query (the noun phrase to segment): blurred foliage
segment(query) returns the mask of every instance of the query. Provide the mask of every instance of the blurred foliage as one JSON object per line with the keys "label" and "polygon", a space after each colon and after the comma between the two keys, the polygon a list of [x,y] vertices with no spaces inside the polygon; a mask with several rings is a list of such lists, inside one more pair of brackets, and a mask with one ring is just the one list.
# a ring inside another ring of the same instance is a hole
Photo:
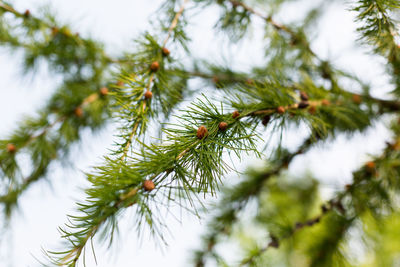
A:
{"label": "blurred foliage", "polygon": [[[280,0],[208,0],[165,1],[151,20],[153,28],[137,36],[131,49],[107,55],[104,44],[74,32],[73,27],[56,20],[56,16],[48,11],[41,14],[17,11],[8,3],[0,1],[0,45],[15,53],[21,53],[23,71],[33,73],[44,61],[52,74],[60,75],[62,81],[36,115],[27,116],[9,136],[0,140],[0,201],[6,220],[10,219],[23,194],[38,181],[51,177],[48,172],[53,164],[69,162],[71,147],[80,143],[82,132],[88,130],[97,134],[109,121],[116,125],[114,146],[99,165],[85,175],[90,185],[85,191],[86,197],[77,201],[77,213],[69,216],[68,223],[59,229],[65,245],[59,250],[46,252],[49,262],[56,266],[74,266],[85,261],[85,249],[99,235],[99,241],[112,243],[121,215],[130,207],[135,213],[134,227],[141,236],[146,226],[162,243],[167,229],[160,207],[179,206],[198,216],[202,215],[198,208],[222,189],[222,198],[215,206],[200,248],[193,253],[193,264],[198,267],[214,263],[221,266],[397,266],[400,261],[398,193],[400,189],[400,125],[398,120],[400,83],[400,49],[395,16],[400,5],[396,0],[359,0],[345,5],[355,13],[360,42],[385,60],[395,89],[382,99],[371,96],[372,86],[339,68],[315,52],[312,44],[319,21],[330,8],[331,1],[316,1],[300,19],[280,21],[276,20],[288,6],[301,2]],[[334,192],[330,198],[323,195],[316,177],[292,177],[286,171],[297,156],[305,154],[321,143],[330,142],[342,134],[364,133],[375,126],[377,120],[391,120],[392,139],[383,150],[353,173],[353,182]],[[197,58],[191,51],[191,19],[210,9],[219,10],[214,29],[216,35],[223,34],[228,47],[251,39],[253,29],[262,31],[263,51],[259,65],[252,64],[246,69],[237,67],[230,58],[225,64],[219,64],[215,58]],[[251,169],[229,188],[224,188],[224,176],[237,170],[232,160],[241,160],[246,154],[265,159],[265,167],[258,169]],[[291,133],[298,134],[302,128],[307,136],[298,147],[285,147],[281,138]],[[236,251],[225,257],[224,246],[236,244]],[[153,127],[160,131],[159,139],[149,139]],[[265,130],[270,137],[278,136],[276,143],[265,138]],[[262,148],[266,146],[271,150],[268,156]]]}

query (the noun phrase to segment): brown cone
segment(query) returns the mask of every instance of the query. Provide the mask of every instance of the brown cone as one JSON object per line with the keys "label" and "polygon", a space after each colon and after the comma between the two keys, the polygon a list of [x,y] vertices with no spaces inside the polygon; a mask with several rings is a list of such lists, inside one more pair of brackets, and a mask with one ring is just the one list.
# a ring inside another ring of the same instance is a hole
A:
{"label": "brown cone", "polygon": [[75,115],[80,118],[83,116],[83,109],[81,107],[77,107],[74,111]]}
{"label": "brown cone", "polygon": [[196,135],[198,139],[202,139],[208,135],[208,131],[206,127],[204,126],[200,126],[197,131],[197,134]]}
{"label": "brown cone", "polygon": [[169,48],[168,50],[166,47],[163,47],[162,50],[162,54],[165,56],[169,56],[170,54]]}
{"label": "brown cone", "polygon": [[100,89],[100,93],[102,96],[106,96],[107,95],[109,91],[107,87],[103,87]]}
{"label": "brown cone", "polygon": [[16,152],[16,146],[14,144],[10,143],[8,144],[7,145],[7,151],[8,153],[12,153]]}
{"label": "brown cone", "polygon": [[285,112],[285,108],[282,106],[280,106],[276,109],[277,113],[282,114],[286,113]]}
{"label": "brown cone", "polygon": [[228,127],[228,124],[225,122],[220,122],[218,126],[221,131],[225,131]]}
{"label": "brown cone", "polygon": [[159,70],[160,66],[158,62],[156,61],[154,61],[150,66],[151,71],[156,72]]}
{"label": "brown cone", "polygon": [[151,180],[145,180],[143,183],[143,187],[145,190],[146,191],[153,191],[151,190],[155,189],[155,185],[153,181]]}
{"label": "brown cone", "polygon": [[153,95],[154,94],[150,91],[146,91],[144,94],[145,99],[151,99]]}

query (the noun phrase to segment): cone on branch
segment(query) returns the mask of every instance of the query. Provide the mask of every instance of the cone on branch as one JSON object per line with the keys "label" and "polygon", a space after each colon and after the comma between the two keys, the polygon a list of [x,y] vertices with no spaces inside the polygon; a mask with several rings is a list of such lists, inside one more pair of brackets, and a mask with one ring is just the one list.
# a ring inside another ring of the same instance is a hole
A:
{"label": "cone on branch", "polygon": [[16,146],[14,144],[10,143],[8,143],[6,148],[8,153],[9,153],[11,154],[16,152]]}
{"label": "cone on branch", "polygon": [[321,102],[322,105],[325,106],[329,106],[331,104],[329,100],[325,99],[324,98]]}
{"label": "cone on branch", "polygon": [[163,57],[164,55],[166,57],[170,55],[170,50],[165,47],[163,47],[162,50]]}
{"label": "cone on branch", "polygon": [[271,116],[270,115],[266,115],[266,117],[265,115],[262,121],[262,124],[265,126],[267,126],[271,119]]}
{"label": "cone on branch", "polygon": [[225,131],[228,127],[228,124],[225,122],[220,122],[218,126],[221,131]]}
{"label": "cone on branch", "polygon": [[146,91],[144,94],[144,98],[147,100],[152,98],[153,94],[151,91]]}
{"label": "cone on branch", "polygon": [[239,117],[240,115],[239,111],[237,110],[235,110],[232,114],[232,118],[235,119]]}
{"label": "cone on branch", "polygon": [[105,96],[108,95],[109,91],[107,87],[102,87],[100,90],[100,92],[101,96]]}
{"label": "cone on branch", "polygon": [[286,110],[283,106],[279,106],[276,110],[278,114],[284,114]]}
{"label": "cone on branch", "polygon": [[308,111],[311,115],[315,115],[317,111],[317,108],[315,104],[314,105],[310,105],[308,109]]}
{"label": "cone on branch", "polygon": [[356,94],[353,94],[352,96],[352,100],[355,104],[359,104],[358,105],[362,103],[362,99],[360,95]]}
{"label": "cone on branch", "polygon": [[309,99],[309,97],[306,92],[302,91],[300,93],[300,97],[302,101],[308,101]]}
{"label": "cone on branch", "polygon": [[309,102],[307,101],[302,101],[298,104],[298,108],[300,109],[304,109],[308,107],[309,106]]}
{"label": "cone on branch", "polygon": [[75,108],[74,112],[75,116],[79,118],[83,117],[83,112],[84,114],[82,107],[78,106],[80,107]]}
{"label": "cone on branch", "polygon": [[149,192],[155,189],[155,185],[153,181],[151,180],[146,180],[143,182],[143,186],[144,190]]}
{"label": "cone on branch", "polygon": [[155,62],[152,62],[150,66],[150,70],[153,72],[157,72],[159,70],[160,66],[159,62],[157,61],[153,61]]}
{"label": "cone on branch", "polygon": [[202,139],[206,137],[208,135],[208,131],[206,127],[204,126],[200,126],[197,131],[196,135],[198,139]]}
{"label": "cone on branch", "polygon": [[376,166],[375,162],[371,161],[370,161],[365,164],[367,171],[371,173],[375,171]]}

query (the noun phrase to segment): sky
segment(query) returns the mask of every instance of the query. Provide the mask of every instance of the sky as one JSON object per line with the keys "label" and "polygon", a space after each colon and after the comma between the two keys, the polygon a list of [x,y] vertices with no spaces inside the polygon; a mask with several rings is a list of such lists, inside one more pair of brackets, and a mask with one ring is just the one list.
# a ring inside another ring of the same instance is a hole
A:
{"label": "sky", "polygon": [[[0,266],[29,267],[40,266],[34,258],[42,258],[42,249],[55,249],[61,244],[57,227],[66,222],[66,214],[74,213],[74,202],[83,197],[82,190],[88,184],[82,173],[101,161],[101,156],[106,154],[112,143],[113,137],[113,125],[109,125],[100,133],[94,136],[89,132],[83,132],[83,141],[72,149],[73,167],[53,166],[49,180],[39,182],[31,187],[22,197],[20,208],[13,217],[9,228],[4,232],[0,232]],[[82,37],[89,36],[105,43],[107,51],[111,54],[119,51],[132,49],[133,40],[150,27],[149,19],[163,1],[155,0],[140,1],[136,0],[68,0],[16,0],[12,3],[19,10],[30,9],[34,15],[40,7],[50,3],[61,21],[71,23],[73,31],[78,31]],[[204,230],[206,219],[200,220],[183,212],[181,223],[172,218],[167,219],[171,234],[167,239],[169,243],[168,247],[145,235],[140,241],[133,225],[133,215],[128,212],[122,221],[119,235],[111,249],[95,244],[98,267],[125,266],[165,266],[178,267],[189,266],[191,251],[200,245],[200,235]],[[348,11],[350,1],[337,1],[316,27],[317,29],[312,45],[313,50],[323,58],[328,59],[337,66],[357,75],[372,84],[374,96],[383,97],[391,89],[381,59],[372,56],[355,41],[357,37],[352,13]],[[385,121],[379,121],[373,129],[349,139],[343,136],[331,144],[318,147],[305,156],[298,157],[291,166],[290,172],[297,175],[310,172],[321,181],[323,197],[328,198],[334,191],[350,181],[352,171],[368,159],[368,153],[376,153],[382,148],[389,135],[385,128]],[[11,55],[0,47],[0,136],[7,136],[24,116],[32,114],[39,108],[45,104],[48,97],[61,81],[60,77],[51,75],[44,65],[34,74],[21,77],[20,55]],[[234,67],[246,69],[255,62],[259,62],[264,48],[259,41],[262,37],[262,21],[255,22],[255,29],[251,32],[252,40],[235,45],[229,49],[225,39],[219,37],[212,29],[213,22],[218,14],[217,10],[209,10],[193,18],[191,51],[199,58],[214,58],[221,63],[229,59]],[[302,15],[304,10],[314,1],[299,1],[301,3],[286,7],[285,12],[276,15],[276,20],[284,22]],[[295,135],[288,134],[283,141],[291,147],[302,141]],[[89,251],[86,258],[89,266],[96,266]],[[238,165],[242,168],[252,162],[253,158],[247,158]],[[238,178],[228,174],[229,178]],[[173,209],[179,214],[179,209]]]}

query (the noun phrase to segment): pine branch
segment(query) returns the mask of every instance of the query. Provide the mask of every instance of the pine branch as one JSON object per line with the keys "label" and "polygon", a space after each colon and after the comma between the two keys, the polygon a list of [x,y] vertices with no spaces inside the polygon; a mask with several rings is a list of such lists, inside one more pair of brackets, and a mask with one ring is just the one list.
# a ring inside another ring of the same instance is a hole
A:
{"label": "pine branch", "polygon": [[246,208],[246,204],[249,200],[258,196],[266,182],[273,177],[279,175],[282,171],[286,170],[295,157],[305,153],[314,145],[319,141],[313,137],[309,137],[294,153],[287,153],[283,155],[279,154],[277,156],[272,162],[272,166],[270,167],[264,172],[251,180],[246,180],[225,193],[223,198],[218,206],[222,209],[222,212],[213,218],[211,220],[208,225],[209,229],[209,233],[202,238],[204,239],[203,250],[196,251],[195,266],[200,267],[205,266],[206,257],[209,255],[215,256],[217,255],[214,251],[219,236],[224,235],[229,235],[233,226],[238,220],[238,214]]}
{"label": "pine branch", "polygon": [[[255,251],[252,252],[251,256],[241,261],[240,266],[250,265],[255,264],[256,260],[262,256],[269,248],[279,248],[282,241],[291,238],[299,231],[307,227],[311,227],[321,222],[323,218],[333,211],[337,212],[337,216],[346,217],[351,217],[345,219],[346,227],[342,228],[342,235],[359,216],[367,210],[365,201],[362,205],[358,204],[358,192],[364,195],[366,191],[366,187],[372,187],[368,184],[371,179],[378,179],[380,175],[382,180],[386,175],[378,172],[379,167],[383,165],[386,160],[392,158],[391,154],[395,154],[397,159],[399,147],[398,144],[398,137],[395,137],[395,141],[387,144],[382,154],[374,160],[368,162],[357,171],[354,174],[354,178],[352,183],[345,186],[345,190],[337,193],[336,196],[321,206],[322,211],[319,215],[304,222],[297,222],[284,236],[278,237],[272,234],[270,242],[268,242],[266,246],[259,248]],[[377,192],[384,192],[375,183],[373,190],[369,192],[370,202]],[[381,198],[378,205],[384,205],[388,203],[388,199],[386,199],[386,195],[384,195],[382,200]],[[324,253],[321,248],[321,254],[317,257],[321,258]],[[396,133],[399,130],[396,124]],[[345,200],[346,206],[342,204]],[[329,217],[324,220],[331,220]],[[335,223],[333,219],[331,223]],[[314,259],[319,261],[322,259]],[[331,242],[329,239],[327,242]]]}
{"label": "pine branch", "polygon": [[[59,27],[37,17],[36,17],[28,10],[22,13],[13,8],[10,4],[6,4],[6,3],[0,0],[0,11],[12,13],[15,17],[23,19],[25,21],[30,21],[34,22],[34,24],[46,27],[49,30],[54,34],[60,34],[67,38],[72,40],[78,44],[83,45],[90,45],[91,47],[90,41],[84,39],[79,36],[79,34],[73,34],[67,27],[63,26],[64,27]],[[113,59],[109,56],[102,50],[101,54],[108,63],[115,63],[120,61]],[[26,48],[30,46],[25,45]]]}
{"label": "pine branch", "polygon": [[[61,115],[51,123],[46,122],[46,124],[42,125],[40,130],[25,133],[24,130],[20,130],[23,135],[22,137],[18,137],[19,132],[9,140],[3,140],[2,143],[7,144],[7,148],[12,147],[13,151],[7,150],[5,157],[10,157],[14,159],[19,152],[23,153],[27,149],[29,149],[31,145],[35,146],[34,142],[41,142],[42,139],[45,140],[51,137],[54,131],[62,131],[62,127],[57,130],[53,130],[57,125],[61,125],[68,120],[75,119],[78,115],[83,117],[82,110],[101,98],[101,101],[104,101],[104,87],[103,90],[96,93],[92,93],[82,101],[80,105],[76,108],[74,113],[66,114]],[[33,183],[44,177],[50,164],[54,160],[56,155],[51,155],[52,158],[48,159],[48,161],[41,162],[38,166],[34,166],[34,169],[29,176],[19,181],[15,181],[15,173],[10,173],[5,170],[11,167],[5,165],[2,161],[0,165],[4,173],[7,174],[11,182],[7,191],[4,195],[0,195],[0,202],[5,205],[6,216],[11,216],[12,207],[16,205],[20,195]],[[59,154],[66,149],[60,146],[60,141],[56,141],[57,146],[54,149],[60,152],[54,151]],[[32,157],[40,158],[41,156],[36,152],[32,152]],[[50,153],[52,152],[47,150],[38,153]],[[14,165],[18,163],[13,160]],[[62,138],[62,134],[59,134],[60,138]],[[75,112],[80,109],[79,113]]]}
{"label": "pine branch", "polygon": [[[84,219],[84,226],[79,226],[87,229],[82,232],[80,231],[76,233],[69,233],[64,230],[60,230],[65,233],[64,238],[70,240],[70,236],[75,236],[76,242],[71,240],[72,249],[66,252],[64,256],[58,259],[53,259],[53,262],[58,265],[65,265],[74,266],[80,257],[81,254],[89,239],[93,238],[100,226],[104,224],[109,217],[113,216],[122,208],[121,205],[133,198],[136,198],[140,187],[137,185],[132,188],[133,185],[130,185],[131,189],[119,195],[118,199],[112,207],[112,211],[108,212],[106,216],[100,219],[93,220],[91,223],[89,219]],[[144,116],[148,98],[149,99],[153,96],[150,91],[155,75],[159,67],[159,62],[153,62],[151,66],[151,73],[146,86],[146,93],[150,92],[149,97],[146,96],[142,103],[142,107],[141,109]],[[163,42],[163,46],[162,50],[164,54],[166,50],[165,46],[171,36],[172,31],[174,30],[178,23],[178,21],[184,10],[184,6],[187,4],[188,0],[185,0],[184,2],[172,21],[167,33],[167,36]],[[124,161],[128,155],[128,151],[132,144],[132,140],[137,133],[137,130],[141,121],[139,117],[134,124],[134,125],[125,146],[124,145],[121,161]],[[183,150],[176,158],[177,161],[182,158],[189,150]],[[154,179],[162,173],[156,173],[152,179]],[[172,170],[166,170],[167,175]]]}

